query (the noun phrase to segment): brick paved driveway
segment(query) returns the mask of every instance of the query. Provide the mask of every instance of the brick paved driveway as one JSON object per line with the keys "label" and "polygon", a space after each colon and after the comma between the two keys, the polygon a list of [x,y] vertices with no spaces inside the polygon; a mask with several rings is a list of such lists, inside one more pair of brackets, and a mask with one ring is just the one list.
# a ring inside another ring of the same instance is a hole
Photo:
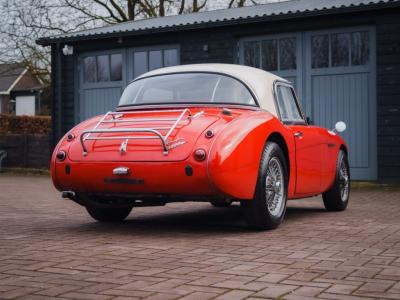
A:
{"label": "brick paved driveway", "polygon": [[277,230],[266,232],[252,232],[246,229],[238,207],[218,209],[204,203],[171,204],[164,207],[142,208],[134,209],[126,223],[106,225],[93,222],[81,207],[67,200],[61,200],[47,177],[16,177],[1,175],[0,180],[0,299],[39,299],[53,298],[100,299],[212,299],[276,298],[285,299],[361,299],[377,298],[400,299],[400,192],[388,191],[353,191],[348,211],[341,213],[329,213],[324,210],[320,198],[290,202],[285,224]]}

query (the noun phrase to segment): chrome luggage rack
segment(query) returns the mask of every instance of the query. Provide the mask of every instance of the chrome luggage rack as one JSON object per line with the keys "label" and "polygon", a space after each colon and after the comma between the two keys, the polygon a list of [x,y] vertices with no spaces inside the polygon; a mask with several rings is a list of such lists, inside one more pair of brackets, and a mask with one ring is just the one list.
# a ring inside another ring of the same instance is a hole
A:
{"label": "chrome luggage rack", "polygon": [[[168,155],[168,150],[174,147],[169,147],[172,142],[177,142],[168,140],[175,129],[177,129],[181,121],[185,119],[190,119],[192,115],[189,109],[185,107],[185,109],[150,111],[153,113],[174,113],[172,112],[180,113],[177,118],[172,117],[158,118],[142,118],[138,117],[126,118],[121,120],[119,119],[125,115],[138,115],[147,113],[148,115],[149,111],[117,112],[107,112],[92,129],[83,131],[80,137],[80,141],[84,156],[88,156],[88,151],[84,141],[89,140],[123,140],[120,147],[121,154],[125,154],[129,139],[160,139],[162,146],[164,155]],[[144,125],[149,122],[158,122],[167,123],[167,126],[151,127],[112,128],[111,129],[101,128],[101,125],[109,123],[130,123],[133,125]],[[151,133],[152,135],[143,135],[111,136],[90,136],[96,133]],[[160,131],[162,130],[167,131],[164,136]]]}

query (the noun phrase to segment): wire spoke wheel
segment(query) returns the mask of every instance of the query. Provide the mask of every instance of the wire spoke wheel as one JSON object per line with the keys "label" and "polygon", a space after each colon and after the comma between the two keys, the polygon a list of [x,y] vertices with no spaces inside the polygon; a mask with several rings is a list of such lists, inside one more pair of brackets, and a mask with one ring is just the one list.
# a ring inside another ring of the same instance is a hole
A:
{"label": "wire spoke wheel", "polygon": [[341,196],[342,201],[346,201],[348,199],[349,191],[349,174],[347,165],[345,161],[343,160],[342,160],[340,165],[339,176],[339,185]]}
{"label": "wire spoke wheel", "polygon": [[246,220],[248,224],[251,228],[264,230],[277,228],[283,221],[286,209],[288,178],[288,174],[285,155],[280,147],[277,143],[271,141],[266,143],[262,155],[260,162],[259,173],[255,194],[253,199],[249,201],[242,201],[241,204],[243,207]]}
{"label": "wire spoke wheel", "polygon": [[344,211],[347,207],[349,201],[350,195],[350,170],[346,152],[340,149],[338,156],[336,166],[336,173],[335,180],[332,186],[328,190],[323,193],[323,199],[325,207],[328,211]]}
{"label": "wire spoke wheel", "polygon": [[284,178],[283,169],[280,161],[276,157],[272,157],[268,163],[267,172],[265,190],[267,208],[269,212],[272,216],[280,216],[284,207],[283,203],[284,201]]}

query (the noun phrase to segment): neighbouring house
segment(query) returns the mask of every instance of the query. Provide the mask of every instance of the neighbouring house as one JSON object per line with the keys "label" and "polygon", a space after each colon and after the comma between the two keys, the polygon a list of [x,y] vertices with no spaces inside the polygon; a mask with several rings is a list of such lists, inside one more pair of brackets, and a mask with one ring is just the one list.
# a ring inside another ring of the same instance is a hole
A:
{"label": "neighbouring house", "polygon": [[223,63],[244,64],[271,71],[293,82],[306,113],[315,123],[332,129],[337,120],[344,120],[349,128],[343,135],[349,146],[352,179],[364,180],[400,181],[400,0],[293,0],[262,5],[134,21],[73,33],[41,38],[36,43],[45,46],[51,46],[52,60],[53,103],[52,108],[54,140],[58,139],[75,124],[92,116],[114,109],[124,87],[137,76],[149,70],[169,65],[214,62]]}
{"label": "neighbouring house", "polygon": [[41,95],[44,87],[40,80],[29,72],[28,69],[20,64],[0,64],[0,113],[8,113],[18,115],[35,115],[39,113],[41,106]]}

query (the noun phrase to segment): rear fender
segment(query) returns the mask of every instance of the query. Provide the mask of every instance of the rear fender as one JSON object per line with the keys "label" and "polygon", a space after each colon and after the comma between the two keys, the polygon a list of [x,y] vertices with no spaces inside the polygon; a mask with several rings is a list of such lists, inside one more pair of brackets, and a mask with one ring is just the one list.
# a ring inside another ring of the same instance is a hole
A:
{"label": "rear fender", "polygon": [[[254,196],[261,156],[266,142],[271,134],[277,132],[281,134],[287,144],[289,150],[289,161],[293,162],[296,160],[290,158],[293,154],[290,149],[294,149],[294,142],[287,129],[273,116],[267,112],[263,111],[241,117],[231,122],[219,133],[211,147],[208,163],[208,175],[211,182],[216,190],[230,198],[243,199],[252,199]],[[292,187],[289,186],[289,193]]]}
{"label": "rear fender", "polygon": [[50,162],[50,171],[53,183],[55,187],[59,190],[62,188],[58,181],[56,171],[57,170],[56,165],[57,161],[56,160],[56,154],[61,150],[65,151],[67,154],[70,147],[71,142],[67,140],[67,135],[72,134],[74,138],[73,140],[79,138],[79,134],[82,130],[82,129],[90,126],[94,126],[100,119],[102,116],[100,115],[87,120],[80,123],[70,130],[62,137],[54,148]]}

